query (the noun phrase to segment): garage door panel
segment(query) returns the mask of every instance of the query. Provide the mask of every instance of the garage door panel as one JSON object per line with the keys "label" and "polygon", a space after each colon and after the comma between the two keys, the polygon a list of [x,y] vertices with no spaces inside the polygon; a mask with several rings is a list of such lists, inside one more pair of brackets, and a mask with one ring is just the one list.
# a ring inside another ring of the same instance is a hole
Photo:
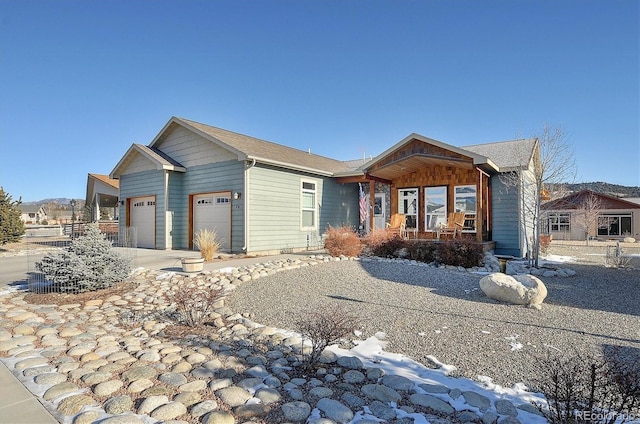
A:
{"label": "garage door panel", "polygon": [[132,198],[130,204],[130,213],[131,215],[130,226],[136,229],[137,241],[137,246],[145,248],[155,248],[155,212],[156,208],[154,196],[148,196],[146,197]]}
{"label": "garage door panel", "polygon": [[200,230],[205,228],[214,231],[221,242],[222,249],[229,250],[230,246],[231,214],[231,192],[225,192],[223,193],[214,193],[195,195],[193,199],[193,234],[195,234]]}

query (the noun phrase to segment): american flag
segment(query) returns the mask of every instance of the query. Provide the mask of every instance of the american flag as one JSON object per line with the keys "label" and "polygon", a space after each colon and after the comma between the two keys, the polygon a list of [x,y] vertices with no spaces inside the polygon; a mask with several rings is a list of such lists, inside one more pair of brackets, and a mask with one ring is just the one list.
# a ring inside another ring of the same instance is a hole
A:
{"label": "american flag", "polygon": [[368,216],[368,208],[367,199],[361,183],[359,183],[359,201],[360,219],[360,223],[363,224],[366,220]]}

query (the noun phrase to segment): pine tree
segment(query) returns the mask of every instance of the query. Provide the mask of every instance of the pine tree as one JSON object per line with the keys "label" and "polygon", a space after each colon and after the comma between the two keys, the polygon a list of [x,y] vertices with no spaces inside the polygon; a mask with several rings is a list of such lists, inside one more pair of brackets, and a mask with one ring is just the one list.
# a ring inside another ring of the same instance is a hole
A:
{"label": "pine tree", "polygon": [[75,293],[98,290],[109,287],[127,278],[131,270],[131,261],[112,250],[112,244],[100,230],[97,223],[86,225],[86,234],[72,241],[67,250],[58,253],[48,254],[41,261],[36,263],[36,268],[54,283],[54,287],[59,291]]}
{"label": "pine tree", "polygon": [[13,201],[12,197],[0,186],[0,244],[4,245],[9,242],[18,242],[25,232],[25,227],[23,222],[21,219],[21,213],[19,207],[21,200]]}

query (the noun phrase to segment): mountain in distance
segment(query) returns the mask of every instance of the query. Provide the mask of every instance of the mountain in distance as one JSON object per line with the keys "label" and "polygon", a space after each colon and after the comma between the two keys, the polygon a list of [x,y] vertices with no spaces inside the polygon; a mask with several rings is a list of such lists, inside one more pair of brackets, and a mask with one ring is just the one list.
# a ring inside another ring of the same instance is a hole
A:
{"label": "mountain in distance", "polygon": [[[51,203],[60,205],[62,206],[66,206],[70,205],[70,201],[73,199],[65,198],[49,198],[41,200],[38,201],[22,202],[22,204],[27,205],[36,205],[51,204]],[[75,199],[77,204],[81,203],[80,202],[84,203],[85,199]]]}
{"label": "mountain in distance", "polygon": [[625,186],[603,182],[588,182],[586,183],[573,183],[551,184],[547,184],[547,188],[551,193],[559,191],[569,194],[585,190],[590,190],[599,193],[621,198],[632,197],[640,197],[640,186]]}

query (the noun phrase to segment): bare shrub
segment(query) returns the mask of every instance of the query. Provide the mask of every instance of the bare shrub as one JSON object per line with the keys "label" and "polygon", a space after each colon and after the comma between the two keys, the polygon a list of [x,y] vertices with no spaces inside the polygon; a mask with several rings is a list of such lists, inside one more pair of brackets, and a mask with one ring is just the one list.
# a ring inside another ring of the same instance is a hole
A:
{"label": "bare shrub", "polygon": [[311,367],[318,363],[321,354],[325,348],[340,341],[353,333],[357,328],[360,321],[356,316],[349,313],[341,307],[325,306],[317,310],[310,312],[296,322],[296,328],[303,338],[311,342],[311,351],[305,358],[308,366]]}
{"label": "bare shrub", "polygon": [[625,254],[623,249],[620,245],[620,242],[617,242],[615,246],[607,246],[605,261],[605,266],[613,268],[626,268],[630,266],[631,262],[631,257]]}
{"label": "bare shrub", "polygon": [[194,246],[200,251],[202,258],[207,262],[213,261],[215,254],[219,251],[221,246],[221,242],[219,241],[215,232],[206,228],[203,228],[196,233],[194,239]]}
{"label": "bare shrub", "polygon": [[217,306],[217,304],[223,297],[225,293],[224,288],[215,286],[207,287],[201,287],[193,284],[176,286],[171,292],[165,292],[165,298],[171,305],[175,305],[177,315],[176,320],[181,324],[193,327],[203,324],[209,319],[211,314]]}
{"label": "bare shrub", "polygon": [[409,244],[409,255],[412,260],[429,263],[434,261],[436,258],[436,243],[429,241],[417,241]]}
{"label": "bare shrub", "polygon": [[362,245],[358,236],[353,230],[345,226],[336,228],[331,227],[327,230],[325,242],[324,246],[325,248],[331,256],[340,256],[342,255],[350,257],[354,257],[359,256],[362,250]]}
{"label": "bare shrub", "polygon": [[548,254],[552,239],[550,235],[540,235],[539,242],[539,250],[543,255],[547,255]]}
{"label": "bare shrub", "polygon": [[369,252],[375,256],[384,257],[396,257],[399,250],[404,248],[408,248],[408,242],[400,237],[397,233],[388,232],[381,230],[382,231],[377,231],[371,234],[365,241],[368,247]]}
{"label": "bare shrub", "polygon": [[387,242],[392,239],[398,237],[398,234],[393,232],[382,229],[375,229],[365,236],[362,241],[366,248],[372,252],[374,251]]}
{"label": "bare shrub", "polygon": [[576,352],[570,356],[550,351],[543,357],[538,359],[541,372],[534,384],[545,396],[547,401],[546,405],[540,403],[534,404],[543,415],[553,424],[597,422],[606,424],[623,423],[640,414],[640,356],[616,347],[601,358],[592,355]]}
{"label": "bare shrub", "polygon": [[484,257],[484,251],[482,245],[476,242],[463,239],[458,240],[452,240],[437,244],[436,253],[438,261],[446,265],[459,266],[469,268],[482,265]]}

